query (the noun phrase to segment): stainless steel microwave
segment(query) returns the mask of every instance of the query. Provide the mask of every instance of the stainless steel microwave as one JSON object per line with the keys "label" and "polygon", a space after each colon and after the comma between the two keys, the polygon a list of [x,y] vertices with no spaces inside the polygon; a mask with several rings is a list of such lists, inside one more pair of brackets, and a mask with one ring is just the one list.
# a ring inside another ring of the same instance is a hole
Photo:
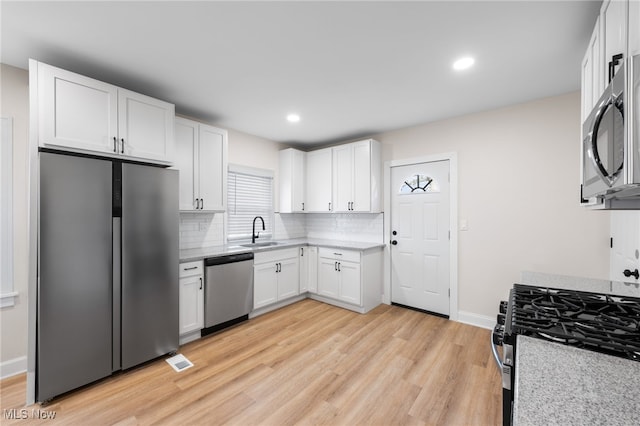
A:
{"label": "stainless steel microwave", "polygon": [[632,198],[640,198],[640,106],[637,101],[640,97],[640,54],[626,59],[624,65],[620,68],[583,124],[582,159],[582,200],[596,197],[602,200]]}

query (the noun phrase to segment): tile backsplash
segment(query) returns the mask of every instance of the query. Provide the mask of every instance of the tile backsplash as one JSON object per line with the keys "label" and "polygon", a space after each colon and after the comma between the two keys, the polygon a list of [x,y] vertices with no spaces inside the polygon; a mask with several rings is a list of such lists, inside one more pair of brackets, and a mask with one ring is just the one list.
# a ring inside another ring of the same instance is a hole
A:
{"label": "tile backsplash", "polygon": [[373,214],[365,213],[350,214],[324,213],[318,214],[310,214],[306,215],[306,229],[308,238],[328,239],[344,241],[357,241],[379,243],[383,243],[383,231],[384,221],[382,213]]}
{"label": "tile backsplash", "polygon": [[180,212],[180,249],[186,249],[216,246],[224,244],[224,213],[184,213]]}
{"label": "tile backsplash", "polygon": [[[325,213],[304,214],[300,213],[286,214],[275,213],[274,218],[274,239],[310,238],[381,243],[383,239],[383,213],[373,214],[362,213],[354,214]],[[216,246],[225,244],[224,213],[180,213],[180,249],[186,249]]]}

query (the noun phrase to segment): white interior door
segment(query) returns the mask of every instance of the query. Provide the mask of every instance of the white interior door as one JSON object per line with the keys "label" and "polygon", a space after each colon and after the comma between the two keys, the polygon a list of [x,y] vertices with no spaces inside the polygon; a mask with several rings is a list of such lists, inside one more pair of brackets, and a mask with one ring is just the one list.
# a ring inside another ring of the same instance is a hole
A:
{"label": "white interior door", "polygon": [[450,201],[449,160],[391,167],[391,228],[392,234],[391,257],[391,301],[397,303],[449,316],[449,291],[450,287],[449,258],[450,235],[449,218]]}
{"label": "white interior door", "polygon": [[[630,274],[640,269],[640,212],[634,211],[611,211],[611,233],[612,243],[610,261],[610,278],[615,281],[634,282],[640,282],[640,279]],[[628,271],[629,276],[625,275],[624,271]]]}

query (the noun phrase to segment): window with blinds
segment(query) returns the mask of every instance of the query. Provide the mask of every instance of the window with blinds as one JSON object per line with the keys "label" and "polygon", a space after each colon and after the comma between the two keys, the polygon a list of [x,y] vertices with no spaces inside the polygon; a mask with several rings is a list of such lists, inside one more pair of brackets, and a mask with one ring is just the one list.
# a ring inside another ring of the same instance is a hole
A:
{"label": "window with blinds", "polygon": [[273,173],[268,170],[256,169],[230,165],[228,173],[228,189],[227,194],[228,198],[227,211],[227,240],[233,240],[250,239],[252,235],[252,225],[254,217],[261,216],[264,220],[266,230],[262,231],[262,223],[258,218],[255,230],[260,232],[260,238],[271,238],[273,234]]}

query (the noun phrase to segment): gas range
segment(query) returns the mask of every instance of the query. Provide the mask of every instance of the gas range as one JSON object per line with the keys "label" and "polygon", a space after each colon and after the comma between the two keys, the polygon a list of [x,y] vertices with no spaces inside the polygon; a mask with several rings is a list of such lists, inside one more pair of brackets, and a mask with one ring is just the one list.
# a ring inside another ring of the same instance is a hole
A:
{"label": "gas range", "polygon": [[[492,348],[497,362],[502,371],[503,397],[503,425],[511,424],[515,370],[515,357],[518,335],[527,336],[629,359],[640,362],[640,298],[519,284],[515,284],[509,295],[509,300],[501,302],[496,326],[492,334]],[[503,346],[503,354],[501,360],[496,347]]]}

